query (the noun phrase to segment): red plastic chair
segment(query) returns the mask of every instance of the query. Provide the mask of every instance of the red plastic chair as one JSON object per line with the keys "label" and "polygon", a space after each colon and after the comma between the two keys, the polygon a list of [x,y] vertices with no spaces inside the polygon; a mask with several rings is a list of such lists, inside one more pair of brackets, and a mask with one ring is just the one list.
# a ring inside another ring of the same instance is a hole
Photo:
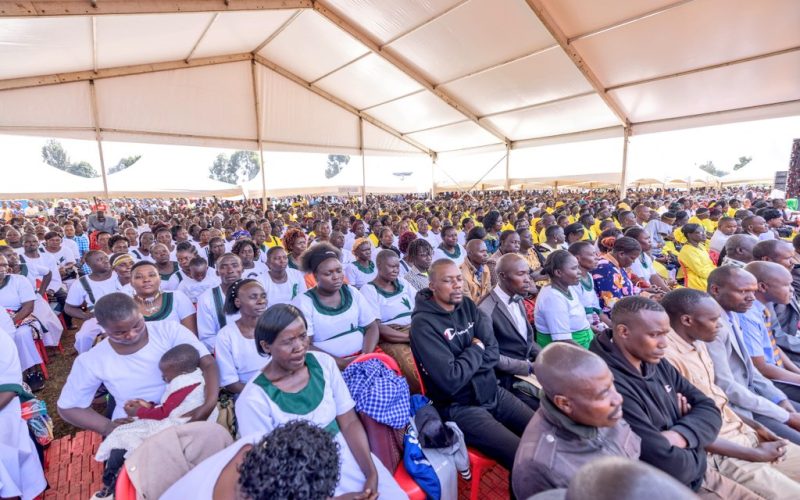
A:
{"label": "red plastic chair", "polygon": [[410,500],[424,500],[427,498],[425,493],[407,472],[402,462],[398,466],[394,474],[394,478],[398,484],[408,496]]}
{"label": "red plastic chair", "polygon": [[[470,460],[472,477],[470,481],[470,500],[479,500],[480,484],[482,475],[487,472],[497,464],[497,462],[473,448],[468,447],[468,455]],[[420,386],[421,393],[425,396],[425,390],[422,378],[415,361],[414,367]]]}
{"label": "red plastic chair", "polygon": [[402,373],[397,362],[393,358],[386,354],[381,352],[373,352],[359,355],[352,363],[357,363],[365,361],[372,359],[377,359],[383,362],[388,368],[392,370],[398,375],[402,376]]}
{"label": "red plastic chair", "polygon": [[117,479],[115,490],[115,500],[136,500],[137,497],[136,490],[129,477],[126,468],[123,466]]}

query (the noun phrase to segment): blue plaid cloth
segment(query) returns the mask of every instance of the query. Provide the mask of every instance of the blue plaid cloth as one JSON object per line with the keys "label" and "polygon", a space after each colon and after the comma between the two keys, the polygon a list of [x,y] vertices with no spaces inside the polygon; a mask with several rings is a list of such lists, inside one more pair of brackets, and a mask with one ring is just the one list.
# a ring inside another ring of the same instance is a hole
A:
{"label": "blue plaid cloth", "polygon": [[364,413],[379,422],[396,429],[404,428],[410,421],[410,393],[407,381],[403,377],[398,375],[377,359],[370,359],[362,362],[352,363],[343,371],[343,377],[356,404],[355,411]]}
{"label": "blue plaid cloth", "polygon": [[[83,235],[77,235],[71,238],[78,246],[79,252],[81,259],[88,252],[90,248],[89,241],[87,237]],[[87,275],[91,273],[90,269],[87,264],[83,264],[81,268],[82,272]]]}

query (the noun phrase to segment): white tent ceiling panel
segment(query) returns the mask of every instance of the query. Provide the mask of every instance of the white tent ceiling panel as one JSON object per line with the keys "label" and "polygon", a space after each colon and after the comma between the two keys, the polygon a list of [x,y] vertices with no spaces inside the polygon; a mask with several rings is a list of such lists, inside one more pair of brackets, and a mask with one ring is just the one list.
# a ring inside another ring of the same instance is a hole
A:
{"label": "white tent ceiling panel", "polygon": [[618,125],[619,121],[603,102],[595,93],[566,100],[545,104],[535,107],[493,116],[486,119],[513,140],[520,140],[535,137],[544,137],[586,130],[598,129]]}
{"label": "white tent ceiling panel", "polygon": [[258,79],[261,90],[262,139],[267,142],[271,141],[296,145],[295,150],[304,151],[303,145],[326,146],[333,148],[340,147],[357,150],[359,146],[358,119],[355,115],[328,101],[318,95],[269,69],[259,65]]}
{"label": "white tent ceiling panel", "polygon": [[0,126],[37,127],[93,127],[93,121],[91,113],[91,101],[89,84],[85,82],[53,86],[49,86],[12,90],[0,92]]}
{"label": "white tent ceiling panel", "polygon": [[[574,42],[575,47],[592,68],[601,81],[608,87],[759,55],[800,45],[800,30],[797,25],[800,18],[800,3],[795,0],[765,0],[754,2],[747,0],[705,0],[690,2],[670,10]],[[680,36],[671,36],[676,30],[680,26]]]}
{"label": "white tent ceiling panel", "polygon": [[265,41],[272,34],[282,26],[295,12],[294,10],[270,10],[258,12],[226,12],[220,13],[198,44],[192,57],[196,58],[238,53],[251,52]]}
{"label": "white tent ceiling panel", "polygon": [[105,129],[137,130],[171,134],[232,138],[252,138],[256,137],[255,110],[250,62],[241,62],[97,80],[96,84],[100,126]]}
{"label": "white tent ceiling panel", "polygon": [[74,17],[76,18],[0,19],[0,79],[4,79],[92,69],[92,31],[90,18]]}
{"label": "white tent ceiling panel", "polygon": [[431,82],[438,84],[533,52],[553,44],[553,39],[529,9],[523,0],[470,0],[469,2],[453,10],[431,23],[390,44],[389,47],[421,70]]}
{"label": "white tent ceiling panel", "polygon": [[370,107],[422,89],[419,84],[386,61],[375,54],[370,54],[365,57],[320,80],[317,85],[324,90],[338,97],[360,109]]}
{"label": "white tent ceiling panel", "polygon": [[[105,141],[152,144],[174,145],[178,143],[183,146],[210,147],[231,149],[252,150],[257,149],[257,140],[245,138],[232,138],[184,135],[177,139],[174,135],[164,134],[156,134],[139,131],[127,131],[111,130],[102,132],[102,140]],[[93,130],[91,133],[91,139],[95,139]],[[57,136],[62,137],[61,132]]]}
{"label": "white tent ceiling panel", "polygon": [[569,39],[610,26],[618,23],[671,5],[683,3],[687,0],[640,0],[634,1],[623,0],[542,0],[548,10]]}
{"label": "white tent ceiling panel", "polygon": [[97,28],[97,63],[99,68],[105,68],[159,62],[181,60],[188,57],[197,40],[199,39],[213,17],[214,13],[191,13],[187,14],[162,14],[111,16],[98,16],[96,20]]}
{"label": "white tent ceiling panel", "polygon": [[448,151],[497,143],[498,139],[484,129],[472,122],[463,122],[455,124],[410,134],[407,135],[417,141],[427,145],[435,151]]}
{"label": "white tent ceiling panel", "polygon": [[480,116],[509,110],[591,91],[591,86],[583,77],[580,72],[558,46],[496,68],[445,85],[441,88],[461,101],[469,104],[470,108]]}
{"label": "white tent ceiling panel", "polygon": [[258,53],[264,57],[307,81],[312,82],[363,55],[367,53],[368,49],[315,12],[306,10],[301,13]]}
{"label": "white tent ceiling panel", "polygon": [[682,76],[619,89],[611,92],[621,103],[632,121],[639,122],[774,103],[800,99],[800,50],[743,64],[729,66]]}
{"label": "white tent ceiling panel", "polygon": [[426,0],[404,1],[368,0],[330,0],[325,3],[363,29],[382,44],[412,30],[421,24],[465,3],[465,0]]}
{"label": "white tent ceiling panel", "polygon": [[393,135],[365,121],[363,124],[363,145],[365,150],[370,151],[398,152],[407,153],[421,153],[418,149]]}
{"label": "white tent ceiling panel", "polygon": [[464,116],[435,96],[431,92],[422,91],[417,93],[368,110],[368,114],[387,124],[400,132],[405,133],[436,127],[465,120]]}

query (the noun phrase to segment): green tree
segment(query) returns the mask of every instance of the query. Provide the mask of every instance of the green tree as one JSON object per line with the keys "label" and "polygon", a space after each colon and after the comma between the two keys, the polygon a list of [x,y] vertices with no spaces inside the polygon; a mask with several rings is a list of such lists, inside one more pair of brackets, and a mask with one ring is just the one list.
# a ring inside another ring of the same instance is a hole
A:
{"label": "green tree", "polygon": [[231,184],[237,184],[251,180],[260,172],[260,162],[258,157],[255,152],[249,151],[236,151],[229,158],[227,155],[220,153],[209,168],[209,178]]}
{"label": "green tree", "polygon": [[741,156],[740,158],[739,156],[738,162],[733,166],[733,170],[735,171],[740,169],[752,161],[752,157]]}
{"label": "green tree", "polygon": [[125,158],[121,158],[116,165],[112,166],[108,171],[109,175],[119,172],[128,168],[137,162],[141,157],[141,155],[136,155],[134,156],[130,156]]}
{"label": "green tree", "polygon": [[339,174],[350,161],[350,155],[328,155],[326,168],[325,173],[326,178],[330,179],[334,177]]}
{"label": "green tree", "polygon": [[85,161],[83,161],[76,163],[71,163],[67,171],[69,173],[78,176],[88,178],[94,178],[99,177],[98,172],[93,168],[91,164]]}
{"label": "green tree", "polygon": [[717,177],[721,177],[728,174],[729,172],[717,169],[712,161],[707,161],[707,162],[699,165],[698,168],[712,175]]}
{"label": "green tree", "polygon": [[49,139],[42,148],[42,157],[44,162],[53,167],[65,171],[67,171],[70,164],[69,158],[60,142],[59,142],[54,139]]}
{"label": "green tree", "polygon": [[90,178],[99,177],[98,172],[93,168],[91,164],[85,161],[81,161],[73,164],[60,142],[54,139],[49,139],[42,148],[42,157],[44,162],[53,167],[71,174],[82,177]]}

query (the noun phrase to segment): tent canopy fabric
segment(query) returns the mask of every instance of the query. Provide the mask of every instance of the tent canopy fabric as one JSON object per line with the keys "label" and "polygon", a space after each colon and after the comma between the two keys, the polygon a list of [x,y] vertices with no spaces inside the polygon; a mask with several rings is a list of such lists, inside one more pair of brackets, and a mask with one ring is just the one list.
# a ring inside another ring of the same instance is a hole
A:
{"label": "tent canopy fabric", "polygon": [[26,2],[2,2],[0,22],[0,132],[117,141],[136,141],[237,148],[351,153],[435,153],[480,147],[524,147],[542,139],[605,131],[621,136],[623,126],[640,133],[704,124],[800,113],[800,2],[793,0],[604,0],[431,0],[423,2],[390,2],[379,0],[231,0],[143,1],[35,0]]}

